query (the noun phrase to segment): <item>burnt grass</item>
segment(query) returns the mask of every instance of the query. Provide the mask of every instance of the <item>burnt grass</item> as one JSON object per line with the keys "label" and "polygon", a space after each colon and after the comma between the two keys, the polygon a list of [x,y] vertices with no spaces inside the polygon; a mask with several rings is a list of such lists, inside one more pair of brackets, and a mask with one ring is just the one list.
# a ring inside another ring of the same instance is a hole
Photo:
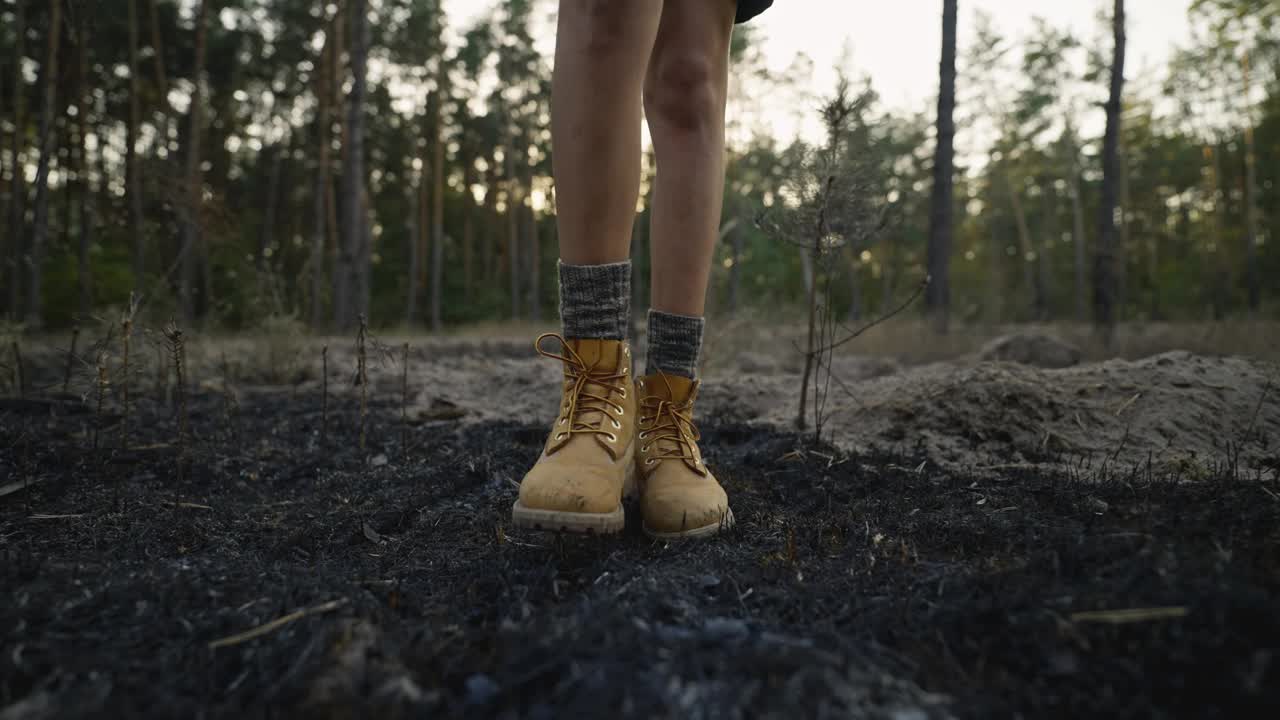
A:
{"label": "burnt grass", "polygon": [[[0,417],[0,483],[28,478],[30,486],[0,497],[0,635],[0,717],[745,717],[1265,717],[1280,704],[1280,493],[1273,471],[1249,475],[1224,462],[1208,475],[1159,479],[1134,468],[1064,474],[1018,469],[996,478],[942,472],[906,446],[858,457],[743,422],[728,408],[703,412],[705,453],[730,494],[738,525],[712,541],[666,545],[634,529],[606,539],[512,531],[508,515],[521,474],[541,449],[543,426],[430,418],[401,426],[397,380],[372,394],[367,449],[356,448],[356,403],[350,386],[332,399],[323,443],[319,391],[267,386],[193,389],[189,406],[192,440],[179,456],[174,409],[143,390],[130,416],[130,449],[121,449],[119,405],[96,421],[91,402],[51,395],[5,400]],[[1084,615],[1080,612],[1153,609],[1153,613]],[[236,636],[284,617],[255,637]]]}

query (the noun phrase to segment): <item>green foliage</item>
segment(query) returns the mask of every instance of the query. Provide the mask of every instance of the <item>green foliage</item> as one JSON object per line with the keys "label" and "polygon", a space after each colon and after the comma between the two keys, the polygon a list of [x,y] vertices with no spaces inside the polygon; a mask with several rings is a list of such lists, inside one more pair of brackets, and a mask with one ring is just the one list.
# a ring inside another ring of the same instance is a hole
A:
{"label": "green foliage", "polygon": [[[367,105],[368,200],[374,247],[372,321],[375,327],[402,324],[409,288],[410,242],[430,226],[431,186],[436,116],[444,145],[442,318],[447,326],[534,314],[527,295],[536,275],[539,316],[552,320],[556,303],[554,200],[550,192],[550,61],[537,50],[552,3],[536,0],[501,3],[464,28],[451,25],[439,0],[373,1],[372,76]],[[1196,318],[1247,312],[1245,131],[1254,128],[1259,246],[1255,264],[1264,279],[1280,275],[1280,10],[1274,0],[1195,0],[1189,4],[1195,39],[1176,54],[1163,87],[1135,78],[1124,112],[1123,154],[1126,177],[1123,318]],[[1028,37],[1007,38],[979,14],[960,72],[956,234],[952,262],[952,306],[964,320],[1066,319],[1075,315],[1077,243],[1092,245],[1098,181],[1096,102],[1103,95],[1106,44],[1037,20]],[[312,257],[322,48],[340,37],[339,3],[297,0],[222,0],[209,24],[200,278],[204,325],[290,335],[310,313],[313,274],[333,271],[333,249]],[[121,305],[137,289],[150,321],[173,314],[187,128],[185,103],[195,62],[191,14],[179,0],[138,0],[141,226],[129,227],[123,156],[130,101],[128,17],[124,11],[94,12],[89,24],[90,128],[97,141],[86,172],[98,220],[90,253],[94,311]],[[884,231],[849,249],[833,300],[842,313],[876,312],[896,304],[924,272],[932,141],[932,108],[890,113],[868,87],[853,139],[878,181],[864,200],[885,205]],[[806,289],[797,248],[769,237],[758,221],[781,208],[803,151],[731,118],[734,128],[725,194],[725,223],[734,223],[714,262],[710,307],[728,308],[731,286],[740,305],[769,310],[800,305]],[[15,0],[0,0],[0,219],[4,258],[19,257],[31,216],[29,187],[24,225],[8,224],[15,197],[9,149],[16,137],[24,165],[34,165],[40,101],[39,68],[48,34],[45,2],[22,0],[27,26],[22,57],[16,57]],[[77,169],[65,154],[54,160],[50,242],[43,271],[47,327],[67,327],[79,309]],[[736,91],[750,97],[806,97],[829,89],[806,87],[804,75],[770,73],[763,60],[759,35],[737,32],[731,50]],[[330,189],[341,188],[342,113],[334,107]],[[1263,312],[1280,313],[1280,286],[1263,282]],[[133,277],[130,246],[136,236],[144,240],[144,275]],[[57,78],[60,102],[71,104],[73,72]],[[0,311],[8,315],[11,274],[5,266]],[[63,42],[64,68],[75,68],[76,43]],[[431,275],[426,273],[418,318],[426,317]],[[25,117],[14,127],[15,92],[24,99]],[[59,122],[54,137],[63,147],[74,133]],[[520,207],[516,237],[510,235],[507,212]],[[1074,234],[1077,190],[1085,233]],[[341,198],[325,210],[341,223]],[[263,318],[287,318],[269,331]],[[14,88],[17,63],[28,70]],[[511,272],[520,296],[513,309]],[[535,232],[540,256],[530,263]]]}

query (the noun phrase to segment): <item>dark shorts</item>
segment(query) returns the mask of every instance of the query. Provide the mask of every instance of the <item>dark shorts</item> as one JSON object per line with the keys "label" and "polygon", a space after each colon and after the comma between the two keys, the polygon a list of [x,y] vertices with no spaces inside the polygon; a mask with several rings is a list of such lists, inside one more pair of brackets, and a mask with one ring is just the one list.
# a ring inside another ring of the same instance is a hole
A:
{"label": "dark shorts", "polygon": [[748,21],[761,13],[773,4],[773,0],[739,0],[738,5],[736,19],[735,23],[743,23]]}

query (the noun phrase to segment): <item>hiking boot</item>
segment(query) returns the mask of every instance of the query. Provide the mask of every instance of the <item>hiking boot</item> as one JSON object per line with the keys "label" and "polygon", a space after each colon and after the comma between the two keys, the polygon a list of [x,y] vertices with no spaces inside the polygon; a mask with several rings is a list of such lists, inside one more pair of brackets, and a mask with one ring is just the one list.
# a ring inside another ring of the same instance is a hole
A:
{"label": "hiking boot", "polygon": [[660,372],[637,380],[639,409],[637,462],[641,488],[641,503],[645,532],[652,537],[663,539],[710,536],[731,526],[734,520],[725,492],[703,462],[697,443],[700,435],[692,420],[693,406],[699,382],[688,378]]}
{"label": "hiking boot", "polygon": [[[534,348],[542,355],[563,362],[564,377],[560,410],[539,459],[523,480],[511,516],[516,527],[546,530],[606,534],[620,531],[626,526],[622,498],[634,490],[634,467],[636,399],[632,389],[630,349],[625,341],[600,339],[566,339],[552,332],[538,337]],[[545,351],[542,342],[553,337],[561,343],[563,354]]]}

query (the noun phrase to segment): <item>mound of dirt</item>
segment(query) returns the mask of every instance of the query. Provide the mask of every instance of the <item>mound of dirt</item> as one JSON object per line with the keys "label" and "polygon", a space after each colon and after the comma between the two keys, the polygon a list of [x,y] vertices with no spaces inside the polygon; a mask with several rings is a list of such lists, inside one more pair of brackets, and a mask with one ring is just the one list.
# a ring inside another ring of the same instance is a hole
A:
{"label": "mound of dirt", "polygon": [[1003,336],[991,341],[978,352],[979,360],[1011,362],[1045,368],[1062,368],[1077,365],[1082,357],[1080,349],[1053,336],[1036,332],[1021,332]]}
{"label": "mound of dirt", "polygon": [[[1273,382],[1280,377],[1280,366],[1245,358],[1213,358],[1176,351],[1137,361],[1116,360],[1062,369],[1045,369],[1010,363],[935,364],[833,388],[827,425],[836,444],[853,449],[915,447],[943,467],[982,470],[1021,464],[1048,464],[1096,469],[1105,464],[1125,468],[1151,463],[1152,471],[1179,470],[1230,461],[1245,471],[1275,462],[1280,431],[1280,407]],[[750,383],[763,391],[748,397],[762,421],[782,427],[794,421],[794,398],[798,382],[774,378]],[[707,393],[727,403],[722,392]]]}

